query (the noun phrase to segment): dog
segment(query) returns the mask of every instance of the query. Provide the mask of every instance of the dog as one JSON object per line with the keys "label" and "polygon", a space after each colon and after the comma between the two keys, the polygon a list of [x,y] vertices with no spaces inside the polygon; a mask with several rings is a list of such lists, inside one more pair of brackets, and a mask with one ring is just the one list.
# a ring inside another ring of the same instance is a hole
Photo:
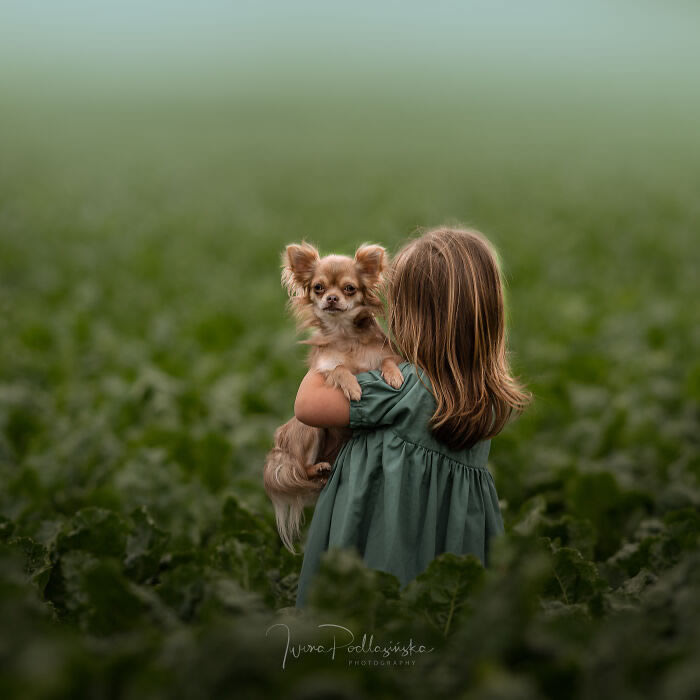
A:
{"label": "dog", "polygon": [[[309,369],[323,373],[326,384],[340,388],[348,399],[358,401],[361,397],[361,388],[354,374],[381,368],[383,379],[396,389],[405,381],[397,363],[403,360],[374,317],[384,310],[378,293],[384,281],[388,263],[388,256],[383,246],[368,244],[360,246],[353,257],[332,254],[321,258],[314,245],[304,242],[287,246],[282,255],[282,282],[289,295],[289,305],[297,320],[298,330],[313,329],[313,335],[305,343],[311,346],[307,362]],[[263,473],[264,486],[274,508],[278,532],[285,547],[294,554],[293,541],[299,537],[304,518],[304,507],[314,504],[330,473],[332,462],[353,432],[348,428],[314,428],[293,418],[275,431],[273,447],[266,457]]]}

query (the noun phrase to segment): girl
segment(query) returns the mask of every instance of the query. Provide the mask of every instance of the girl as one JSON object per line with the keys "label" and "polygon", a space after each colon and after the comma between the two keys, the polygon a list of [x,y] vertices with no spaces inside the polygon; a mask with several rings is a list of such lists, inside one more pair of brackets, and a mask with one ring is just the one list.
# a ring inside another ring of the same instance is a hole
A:
{"label": "girl", "polygon": [[394,574],[404,586],[427,567],[431,560],[442,552],[475,554],[487,567],[490,537],[504,531],[494,480],[487,466],[491,438],[502,430],[514,410],[521,411],[532,398],[510,374],[506,353],[504,300],[497,253],[478,231],[437,228],[404,245],[392,263],[387,287],[388,327],[398,349],[408,361],[399,365],[405,381],[397,390],[385,382],[378,370],[356,375],[363,393],[358,401],[348,400],[339,389],[326,386],[320,373],[309,371],[299,387],[294,413],[301,422],[317,427],[350,426],[353,437],[343,445],[317,502],[307,539],[295,606],[302,608],[322,553],[332,547],[356,547],[367,566]]}

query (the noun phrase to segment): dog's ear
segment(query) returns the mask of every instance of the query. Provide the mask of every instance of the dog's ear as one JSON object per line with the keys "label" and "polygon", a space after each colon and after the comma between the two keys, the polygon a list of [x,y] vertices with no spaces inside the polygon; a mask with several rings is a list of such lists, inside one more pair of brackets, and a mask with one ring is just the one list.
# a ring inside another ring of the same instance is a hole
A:
{"label": "dog's ear", "polygon": [[313,276],[315,267],[320,259],[319,253],[314,246],[303,241],[301,245],[294,244],[288,245],[282,255],[282,283],[287,289],[290,295],[295,294],[304,289],[310,283]]}
{"label": "dog's ear", "polygon": [[355,254],[355,266],[366,287],[371,288],[378,286],[383,280],[388,261],[388,257],[386,251],[382,246],[371,244],[366,244],[359,247]]}

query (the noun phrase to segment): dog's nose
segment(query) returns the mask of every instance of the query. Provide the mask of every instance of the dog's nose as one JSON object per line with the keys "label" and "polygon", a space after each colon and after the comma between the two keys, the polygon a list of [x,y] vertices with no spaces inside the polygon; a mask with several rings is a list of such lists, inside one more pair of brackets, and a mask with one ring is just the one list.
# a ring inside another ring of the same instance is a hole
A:
{"label": "dog's nose", "polygon": [[328,295],[327,298],[326,297],[328,303],[337,303],[339,300],[338,296],[334,295]]}

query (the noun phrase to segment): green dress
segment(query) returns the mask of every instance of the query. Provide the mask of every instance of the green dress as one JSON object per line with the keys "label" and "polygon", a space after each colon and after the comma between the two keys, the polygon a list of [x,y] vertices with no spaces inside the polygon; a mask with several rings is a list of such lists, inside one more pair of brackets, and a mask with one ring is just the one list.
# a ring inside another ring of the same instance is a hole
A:
{"label": "green dress", "polygon": [[305,606],[309,586],[318,570],[322,553],[331,548],[356,548],[368,567],[395,574],[403,586],[424,570],[437,555],[443,552],[475,554],[487,567],[490,538],[504,531],[494,480],[486,465],[491,440],[481,441],[468,450],[456,451],[432,437],[427,423],[436,408],[428,377],[421,371],[422,383],[414,366],[404,361],[399,366],[406,381],[396,390],[385,382],[378,370],[357,374],[362,390],[360,401],[350,401],[350,427],[353,431],[351,439],[340,449],[328,481],[320,493],[309,529],[298,587],[296,607]]}

